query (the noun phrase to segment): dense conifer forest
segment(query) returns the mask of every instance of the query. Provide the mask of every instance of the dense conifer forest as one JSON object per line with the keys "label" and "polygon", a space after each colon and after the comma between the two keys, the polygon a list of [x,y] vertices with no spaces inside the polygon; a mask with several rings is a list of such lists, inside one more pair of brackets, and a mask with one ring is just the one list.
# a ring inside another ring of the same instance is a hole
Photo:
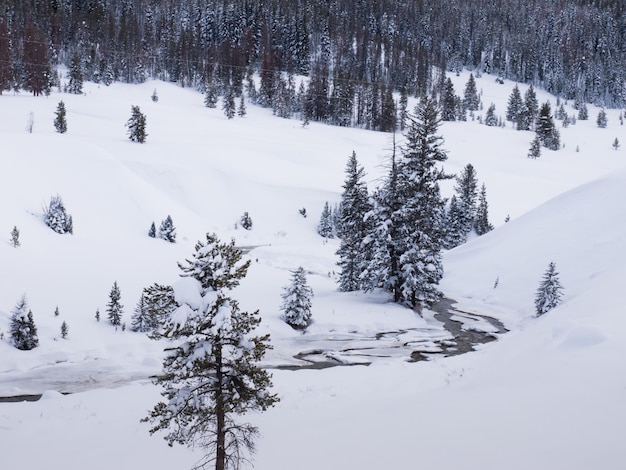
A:
{"label": "dense conifer forest", "polygon": [[[504,79],[530,83],[563,98],[612,107],[624,106],[626,70],[626,5],[620,0],[391,0],[186,0],[0,0],[0,91],[23,88],[39,96],[59,83],[56,65],[66,65],[72,77],[108,84],[114,81],[137,83],[153,77],[217,94],[240,96],[244,88],[256,103],[273,108],[278,116],[301,115],[303,119],[382,130],[393,130],[398,109],[393,92],[408,95],[438,94],[445,88],[442,70],[456,71],[465,67]],[[310,77],[307,85],[299,86],[297,75]],[[257,73],[259,79],[253,86],[252,75]]]}

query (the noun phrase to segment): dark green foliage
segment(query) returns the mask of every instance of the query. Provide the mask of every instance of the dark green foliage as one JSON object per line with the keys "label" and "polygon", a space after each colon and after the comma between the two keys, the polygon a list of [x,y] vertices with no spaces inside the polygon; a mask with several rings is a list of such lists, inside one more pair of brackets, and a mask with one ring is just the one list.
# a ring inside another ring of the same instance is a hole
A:
{"label": "dark green foliage", "polygon": [[247,113],[247,112],[244,95],[242,94],[240,98],[239,104],[237,110],[237,115],[240,117],[245,117]]}
{"label": "dark green foliage", "polygon": [[524,102],[523,109],[518,118],[518,130],[531,130],[535,122],[538,112],[538,103],[534,89],[532,85],[531,85],[524,95]]}
{"label": "dark green foliage", "polygon": [[98,308],[95,313],[95,318],[97,322],[100,322],[100,313]]}
{"label": "dark green foliage", "polygon": [[19,238],[20,232],[16,226],[13,226],[15,227],[11,230],[10,237],[10,242],[13,247],[19,247],[20,243]]}
{"label": "dark green foliage", "polygon": [[68,93],[75,94],[82,94],[83,80],[84,80],[82,68],[81,60],[78,54],[74,54],[71,59],[70,63],[69,76],[69,82],[67,88]]}
{"label": "dark green foliage", "polygon": [[230,87],[228,91],[223,98],[222,103],[222,109],[225,115],[229,119],[233,119],[236,113],[236,108],[234,96],[233,92]]}
{"label": "dark green foliage", "polygon": [[246,230],[251,230],[253,226],[253,222],[248,212],[247,211],[241,216],[240,221],[240,223],[242,227]]}
{"label": "dark green foliage", "polygon": [[156,229],[155,224],[153,221],[148,232],[148,236],[152,238],[156,238]]}
{"label": "dark green foliage", "polygon": [[320,221],[317,228],[317,231],[319,235],[325,238],[334,238],[335,236],[334,225],[332,215],[332,211],[328,202],[326,201],[320,217]]}
{"label": "dark green foliage", "polygon": [[464,215],[461,206],[458,202],[456,195],[453,195],[450,201],[450,205],[446,215],[446,232],[443,244],[445,248],[450,249],[465,243],[467,239],[467,233],[464,227]]}
{"label": "dark green foliage", "polygon": [[121,320],[123,313],[123,306],[120,302],[121,298],[121,294],[120,290],[116,281],[115,281],[110,292],[109,297],[109,301],[107,304],[107,317],[111,324],[115,326],[121,326]]}
{"label": "dark green foliage", "polygon": [[67,339],[68,334],[69,332],[69,328],[66,322],[64,320],[61,325],[60,331],[62,339]]}
{"label": "dark green foliage", "polygon": [[159,229],[158,233],[158,237],[171,243],[176,243],[176,234],[175,229],[172,218],[169,214],[161,223]]}
{"label": "dark green foliage", "polygon": [[442,94],[441,106],[442,112],[442,121],[455,121],[457,116],[457,97],[455,93],[453,84],[450,78],[448,77],[445,82],[444,87]]}
{"label": "dark green foliage", "polygon": [[66,109],[63,101],[60,101],[57,106],[55,113],[54,125],[57,133],[65,133],[67,130]]}
{"label": "dark green foliage", "polygon": [[60,195],[51,196],[50,204],[44,208],[44,213],[43,215],[45,224],[57,233],[62,234],[68,233],[73,234],[73,225],[72,216],[67,213]]}
{"label": "dark green foliage", "polygon": [[131,106],[131,118],[127,121],[126,126],[128,129],[128,136],[131,141],[140,143],[144,143],[147,137],[146,128],[146,117],[141,111],[139,106]]}
{"label": "dark green foliage", "polygon": [[578,120],[588,120],[589,116],[588,113],[588,109],[585,103],[582,103],[580,106],[578,116]]}
{"label": "dark green foliage", "polygon": [[540,316],[546,313],[558,305],[561,301],[563,288],[559,279],[559,274],[556,270],[556,266],[554,262],[550,262],[538,289],[535,298],[535,311],[537,316]]}
{"label": "dark green foliage", "polygon": [[493,230],[493,227],[489,221],[488,210],[488,205],[486,193],[486,187],[484,183],[480,190],[474,225],[474,229],[478,235],[483,235],[492,230]]}
{"label": "dark green foliage", "polygon": [[540,157],[541,155],[541,142],[538,135],[537,134],[531,143],[531,145],[528,154],[528,158],[535,159]]}
{"label": "dark green foliage", "polygon": [[240,310],[237,301],[229,296],[230,292],[246,274],[249,262],[241,262],[242,254],[233,244],[222,244],[214,234],[206,234],[207,243],[198,242],[192,259],[180,265],[182,276],[192,278],[188,281],[197,285],[200,300],[181,303],[164,326],[161,336],[172,341],[163,363],[163,373],[154,380],[161,387],[164,400],[156,404],[144,421],[153,423],[150,433],[165,431],[164,439],[171,445],[175,443],[201,449],[203,454],[196,468],[204,468],[213,462],[216,469],[237,469],[248,453],[254,451],[254,439],[258,433],[256,426],[236,421],[237,416],[250,412],[266,410],[278,401],[277,396],[268,392],[272,386],[270,374],[258,365],[270,347],[269,335],[255,336],[254,331],[261,322],[257,312],[249,313]]}
{"label": "dark green foliage", "polygon": [[173,287],[169,286],[160,285],[156,283],[144,289],[131,318],[131,331],[150,333],[150,335],[156,337],[160,335],[169,319],[171,314],[177,307],[175,300]]}
{"label": "dark green foliage", "polygon": [[450,248],[458,245],[451,245],[452,241],[463,243],[467,240],[467,236],[473,228],[474,221],[476,213],[476,205],[478,193],[478,185],[477,174],[472,164],[467,164],[462,171],[456,178],[456,182],[454,188],[455,194],[456,208],[451,202],[447,217],[449,221],[446,223],[447,231],[447,247]]}
{"label": "dark green foliage", "polygon": [[524,112],[524,105],[518,85],[516,84],[509,98],[507,106],[506,117],[507,121],[514,123],[517,127],[520,121],[522,113]]}
{"label": "dark green foliage", "polygon": [[18,302],[11,313],[9,332],[13,344],[17,349],[24,350],[31,350],[39,345],[39,340],[37,334],[37,329],[34,321],[32,312],[28,307],[25,294]]}
{"label": "dark green foliage", "polygon": [[216,108],[218,99],[218,95],[216,87],[211,83],[206,87],[204,102],[205,106],[209,108]]}
{"label": "dark green foliage", "polygon": [[285,288],[282,297],[283,300],[280,309],[283,312],[281,318],[294,329],[303,330],[307,328],[311,321],[311,300],[313,292],[306,282],[306,274],[303,267],[299,267],[294,271],[292,271],[292,277],[291,284]]}
{"label": "dark green foliage", "polygon": [[560,150],[560,136],[552,117],[549,103],[547,102],[542,105],[535,125],[536,135],[542,146],[552,150]]}
{"label": "dark green foliage", "polygon": [[495,114],[495,108],[496,110],[495,104],[492,103],[488,109],[488,110],[485,116],[485,122],[484,120],[485,125],[492,127],[498,126],[499,122],[497,117]]}
{"label": "dark green foliage", "polygon": [[596,121],[598,127],[601,128],[606,128],[608,124],[608,120],[607,115],[604,109],[601,109],[598,114]]}
{"label": "dark green foliage", "polygon": [[480,101],[475,81],[473,74],[470,74],[470,76],[464,90],[463,103],[466,110],[470,111],[474,111],[478,110],[480,105]]}

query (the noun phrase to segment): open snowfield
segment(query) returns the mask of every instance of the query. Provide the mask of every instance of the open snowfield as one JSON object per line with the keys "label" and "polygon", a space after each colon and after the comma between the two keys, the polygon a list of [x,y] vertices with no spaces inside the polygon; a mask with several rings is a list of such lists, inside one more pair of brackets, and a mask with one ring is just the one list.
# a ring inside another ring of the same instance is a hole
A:
{"label": "open snowfield", "polygon": [[[335,284],[337,240],[324,241],[315,231],[324,202],[339,203],[347,159],[353,150],[366,170],[369,190],[374,189],[385,173],[392,136],[387,134],[272,118],[270,110],[248,105],[248,116],[228,121],[220,109],[206,109],[199,92],[155,81],[139,85],[85,85],[85,96],[54,93],[45,99],[6,93],[0,97],[0,239],[0,331],[7,337],[10,311],[25,293],[39,331],[40,347],[23,352],[0,340],[0,396],[44,393],[38,402],[0,403],[0,469],[187,469],[201,456],[184,447],[171,448],[140,421],[160,397],[148,378],[160,371],[163,345],[131,331],[116,331],[106,320],[106,303],[114,280],[120,285],[127,325],[143,288],[153,283],[172,284],[179,278],[177,263],[192,255],[194,244],[210,231],[245,248],[253,264],[235,295],[244,309],[261,311],[261,332],[271,332],[274,348],[266,357],[266,366],[300,365],[294,354],[339,342],[375,345],[383,357],[339,357],[346,362],[373,364],[317,370],[273,370],[274,386],[282,401],[267,413],[246,417],[262,431],[254,463],[257,470],[483,469],[624,469],[623,441],[626,434],[626,323],[621,295],[626,270],[626,150],[610,147],[616,137],[626,146],[626,133],[617,110],[608,110],[608,128],[596,128],[597,107],[589,106],[590,119],[560,130],[564,148],[557,152],[544,149],[540,160],[526,158],[533,133],[483,126],[476,121],[445,123],[440,130],[449,152],[445,170],[455,174],[470,162],[486,186],[493,231],[445,254],[442,290],[462,310],[500,319],[510,331],[474,353],[410,364],[397,342],[417,341],[426,349],[447,333],[428,310],[423,317],[390,302],[384,294],[339,293]],[[280,294],[297,266],[305,267],[313,293],[313,323],[304,336],[280,321]],[[550,260],[555,262],[565,291],[562,304],[541,318],[534,318],[534,294]],[[57,235],[42,223],[42,208],[58,193],[74,221],[74,235]],[[477,82],[485,109],[493,102],[502,117],[514,83],[496,84],[493,76],[483,75]],[[139,105],[147,117],[147,143],[130,143],[125,133],[131,105]],[[158,225],[169,213],[177,229],[176,245],[146,236],[152,221]],[[60,99],[67,105],[68,134],[54,132],[54,111]],[[250,232],[235,225],[246,210],[255,224]],[[21,246],[14,249],[8,242],[12,226],[19,227]],[[470,73],[451,77],[459,95]],[[377,332],[406,332],[374,344]],[[554,111],[555,99],[538,90],[539,103],[550,100]],[[69,324],[69,338],[61,339],[60,322]],[[25,129],[31,111],[35,120],[32,134]],[[452,195],[452,181],[442,189],[446,196]],[[156,88],[159,102],[149,97]],[[103,321],[94,321],[97,308]]]}

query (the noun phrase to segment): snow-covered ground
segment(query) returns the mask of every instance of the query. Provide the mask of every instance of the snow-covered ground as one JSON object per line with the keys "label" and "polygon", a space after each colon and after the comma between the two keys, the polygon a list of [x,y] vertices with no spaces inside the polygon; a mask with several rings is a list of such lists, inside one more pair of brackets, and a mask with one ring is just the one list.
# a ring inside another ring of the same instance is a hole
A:
{"label": "snow-covered ground", "polygon": [[[46,392],[38,402],[0,403],[1,468],[44,469],[189,468],[200,456],[183,447],[170,448],[139,421],[160,397],[148,377],[159,372],[163,345],[131,331],[117,331],[106,322],[105,305],[114,280],[120,285],[127,324],[143,288],[155,282],[172,285],[178,277],[177,262],[191,255],[195,243],[209,230],[248,249],[252,268],[235,293],[243,309],[260,309],[263,330],[271,333],[275,349],[267,356],[267,366],[295,364],[294,354],[343,341],[363,345],[381,332],[408,331],[376,345],[384,352],[369,365],[319,370],[273,370],[275,388],[282,401],[267,414],[248,416],[261,430],[255,469],[339,470],[436,466],[441,469],[618,469],[623,468],[622,440],[626,433],[626,332],[620,291],[626,272],[626,150],[610,147],[615,138],[626,144],[618,110],[608,110],[608,129],[596,128],[597,108],[589,107],[590,119],[560,130],[564,148],[533,161],[526,157],[533,133],[483,126],[476,121],[445,123],[441,129],[449,155],[447,172],[458,172],[470,162],[487,188],[491,220],[497,229],[445,254],[442,290],[461,310],[498,317],[511,331],[471,354],[410,364],[394,342],[421,341],[424,348],[447,334],[429,311],[422,318],[376,294],[336,292],[336,240],[324,241],[315,231],[324,202],[339,202],[346,161],[353,150],[367,171],[370,191],[381,181],[391,146],[390,134],[275,119],[268,110],[248,105],[248,116],[228,121],[220,110],[204,108],[200,93],[157,81],[139,85],[85,86],[85,96],[53,93],[48,99],[7,93],[0,97],[0,230],[6,241],[1,243],[0,331],[7,335],[10,310],[25,293],[39,330],[40,347],[25,353],[0,340],[0,396]],[[304,336],[279,320],[280,293],[297,266],[305,267],[313,293],[313,323]],[[556,263],[564,289],[563,304],[539,319],[533,317],[534,293],[550,260]],[[41,221],[42,207],[59,193],[74,221],[74,236],[54,234]],[[477,78],[485,109],[493,102],[501,116],[514,83],[496,84],[494,76]],[[147,144],[128,142],[124,126],[134,104],[147,115]],[[146,237],[151,222],[160,223],[169,213],[177,229],[178,244]],[[67,105],[68,134],[54,133],[54,110],[61,99]],[[245,210],[254,220],[251,232],[235,226]],[[13,248],[7,241],[13,225],[20,229],[21,247]],[[451,77],[459,94],[469,75]],[[69,324],[69,338],[60,339],[61,321]],[[555,109],[555,98],[538,91],[539,103],[549,100]],[[31,111],[35,119],[32,135],[25,130]],[[364,358],[343,355],[340,360],[364,362]],[[155,88],[160,98],[156,104],[149,99]],[[99,307],[103,321],[93,319]],[[451,195],[452,181],[443,191]]]}

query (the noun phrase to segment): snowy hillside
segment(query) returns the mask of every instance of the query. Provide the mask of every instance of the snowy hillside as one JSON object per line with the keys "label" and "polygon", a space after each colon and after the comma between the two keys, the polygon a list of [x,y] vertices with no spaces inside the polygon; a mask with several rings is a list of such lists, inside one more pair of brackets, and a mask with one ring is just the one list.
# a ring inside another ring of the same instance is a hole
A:
{"label": "snowy hillside", "polygon": [[[113,281],[119,283],[127,324],[143,288],[155,282],[172,285],[179,277],[177,263],[192,255],[194,244],[210,230],[246,249],[253,265],[235,295],[244,309],[260,309],[262,331],[271,333],[275,348],[266,359],[267,367],[298,365],[297,353],[338,343],[377,348],[378,357],[342,355],[339,360],[372,365],[314,370],[273,370],[275,389],[283,401],[263,415],[249,417],[261,430],[255,469],[330,470],[419,467],[495,469],[549,468],[554,469],[622,468],[621,443],[626,432],[626,379],[621,368],[626,351],[626,329],[619,289],[626,278],[626,163],[625,150],[610,147],[615,138],[626,143],[617,110],[608,110],[608,128],[599,130],[594,122],[599,109],[589,106],[590,118],[560,130],[564,148],[535,160],[526,158],[534,133],[487,126],[475,121],[445,123],[440,130],[448,151],[447,172],[457,173],[469,162],[486,185],[493,231],[445,254],[442,290],[462,310],[500,319],[510,332],[471,354],[414,363],[406,362],[411,351],[395,347],[402,341],[428,349],[447,334],[430,311],[421,316],[390,302],[384,294],[339,293],[335,281],[337,240],[324,241],[315,231],[324,203],[339,203],[346,162],[353,149],[366,170],[370,192],[381,182],[390,153],[391,135],[274,118],[270,111],[249,105],[247,117],[228,120],[219,109],[205,109],[200,93],[158,81],[137,85],[85,85],[85,96],[54,93],[48,98],[6,94],[0,97],[0,227],[3,282],[0,291],[0,330],[7,338],[9,314],[25,293],[39,331],[40,347],[23,352],[0,340],[0,396],[45,393],[40,402],[0,404],[0,434],[3,468],[152,468],[189,468],[200,456],[184,448],[170,448],[139,421],[160,396],[147,377],[160,371],[163,345],[131,331],[116,331],[103,317]],[[304,336],[280,321],[280,294],[297,266],[304,266],[313,292],[313,323]],[[541,277],[551,260],[556,263],[564,289],[563,304],[539,319],[534,318],[533,299]],[[42,209],[58,193],[73,218],[74,235],[58,235],[43,224]],[[514,83],[496,84],[493,75],[476,79],[485,109],[493,102],[502,118]],[[133,104],[147,115],[147,143],[130,143],[124,131]],[[178,231],[175,245],[146,236],[151,223],[159,224],[170,214]],[[66,102],[68,134],[54,133],[53,116],[59,100]],[[253,230],[245,231],[237,222],[246,210],[253,220]],[[8,241],[12,227],[19,227],[21,246],[15,249]],[[451,77],[459,94],[470,74]],[[375,338],[386,332],[403,332],[381,343]],[[69,324],[68,339],[60,338],[61,322]],[[32,134],[25,129],[31,111],[35,120]],[[539,103],[556,99],[538,91]],[[452,181],[442,191],[452,195]],[[159,102],[149,99],[156,88]],[[95,322],[96,308],[104,320]]]}

